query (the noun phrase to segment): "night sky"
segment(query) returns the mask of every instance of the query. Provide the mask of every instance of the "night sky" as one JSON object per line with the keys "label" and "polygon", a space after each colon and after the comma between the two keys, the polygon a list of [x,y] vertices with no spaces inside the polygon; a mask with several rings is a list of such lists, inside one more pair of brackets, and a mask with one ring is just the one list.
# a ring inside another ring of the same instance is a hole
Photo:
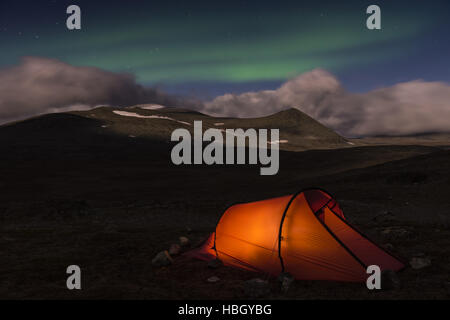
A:
{"label": "night sky", "polygon": [[[450,65],[448,61],[450,54],[450,1],[344,1],[305,1],[282,2],[278,1],[182,1],[34,1],[2,0],[0,4],[0,69],[18,63],[23,55],[55,58],[76,66],[93,66],[112,71],[133,73],[140,84],[161,87],[170,92],[210,97],[229,92],[239,93],[251,90],[274,89],[289,78],[316,68],[323,68],[335,74],[347,89],[354,92],[363,92],[376,88],[416,79],[450,82]],[[82,31],[69,31],[66,27],[66,7],[71,4],[80,5],[82,14]],[[369,30],[365,29],[366,9],[369,4],[379,4],[382,14],[382,30]]]}

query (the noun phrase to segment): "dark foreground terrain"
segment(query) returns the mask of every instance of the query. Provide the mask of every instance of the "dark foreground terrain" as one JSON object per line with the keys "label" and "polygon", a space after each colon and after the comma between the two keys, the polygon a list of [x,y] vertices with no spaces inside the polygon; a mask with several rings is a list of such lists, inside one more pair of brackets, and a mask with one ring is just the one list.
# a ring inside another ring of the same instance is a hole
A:
{"label": "dark foreground terrain", "polygon": [[[428,257],[432,265],[418,270],[408,268],[399,274],[403,288],[390,291],[371,292],[362,284],[296,281],[285,295],[276,290],[276,279],[269,280],[274,289],[267,299],[353,299],[450,298],[450,229],[450,151],[435,147],[406,145],[400,146],[386,145],[297,152],[283,151],[280,155],[280,170],[277,176],[259,176],[259,166],[174,166],[170,160],[170,145],[150,138],[135,138],[113,133],[99,133],[100,122],[75,115],[51,115],[0,128],[0,298],[17,299],[77,298],[204,299],[246,298],[243,292],[243,281],[260,275],[232,268],[208,269],[205,262],[176,257],[172,266],[161,268],[152,267],[151,261],[155,254],[167,248],[181,236],[188,236],[194,245],[205,238],[212,230],[226,207],[235,202],[251,201],[293,193],[303,188],[314,186],[325,188],[338,199],[348,220],[372,238],[407,260],[415,256]],[[69,291],[66,287],[66,266],[77,263],[82,269],[82,290]],[[214,275],[222,279],[214,284],[206,281]]]}

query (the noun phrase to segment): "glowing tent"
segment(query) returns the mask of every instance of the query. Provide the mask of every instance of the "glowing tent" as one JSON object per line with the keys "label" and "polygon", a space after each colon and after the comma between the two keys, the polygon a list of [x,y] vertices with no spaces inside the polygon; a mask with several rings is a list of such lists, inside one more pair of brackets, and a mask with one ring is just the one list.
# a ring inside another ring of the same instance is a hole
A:
{"label": "glowing tent", "polygon": [[254,202],[234,205],[228,208],[222,216],[214,232],[202,246],[189,252],[189,256],[206,260],[218,258],[226,265],[277,275],[283,272],[288,272],[297,279],[308,280],[363,281],[367,280],[366,268],[370,265],[377,265],[383,270],[399,271],[405,266],[402,262],[368,239],[347,222],[336,200],[325,191],[318,189],[308,189],[292,195]]}

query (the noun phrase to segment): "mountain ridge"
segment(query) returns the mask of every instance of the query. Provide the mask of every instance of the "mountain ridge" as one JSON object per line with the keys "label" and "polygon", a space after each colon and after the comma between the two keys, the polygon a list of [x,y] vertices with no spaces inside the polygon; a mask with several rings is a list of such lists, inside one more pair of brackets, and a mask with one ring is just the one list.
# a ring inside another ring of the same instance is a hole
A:
{"label": "mountain ridge", "polygon": [[268,116],[255,118],[245,118],[213,117],[194,110],[153,105],[148,105],[138,105],[122,108],[106,106],[102,106],[89,110],[46,114],[0,126],[0,133],[7,132],[16,137],[47,136],[49,140],[51,135],[71,136],[98,135],[116,135],[134,139],[138,138],[170,142],[171,133],[178,128],[184,128],[193,132],[193,121],[202,121],[203,130],[210,128],[215,128],[220,130],[241,128],[245,130],[250,128],[259,129],[279,129],[279,146],[281,150],[296,151],[301,151],[313,149],[349,148],[350,144],[346,139],[297,109],[293,108],[278,112]]}

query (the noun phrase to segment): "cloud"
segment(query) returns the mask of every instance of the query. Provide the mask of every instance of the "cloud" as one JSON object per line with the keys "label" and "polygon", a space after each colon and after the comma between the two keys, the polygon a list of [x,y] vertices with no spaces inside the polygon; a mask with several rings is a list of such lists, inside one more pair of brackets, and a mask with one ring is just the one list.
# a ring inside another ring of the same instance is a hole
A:
{"label": "cloud", "polygon": [[191,99],[174,97],[154,88],[144,87],[136,83],[135,78],[129,74],[111,72],[91,67],[76,67],[54,59],[32,57],[26,57],[18,65],[0,70],[0,124],[44,113],[88,109],[98,105],[128,106],[141,103],[153,103],[168,106],[182,106],[216,116],[255,117],[268,115],[282,110],[295,107],[333,129],[346,136],[391,135],[403,135],[430,132],[450,132],[450,85],[440,82],[427,82],[419,80],[402,83],[360,94],[356,94],[346,91],[337,78],[325,70],[317,69],[300,75],[286,82],[279,89],[245,93],[237,95],[226,94],[203,104]]}
{"label": "cloud", "polygon": [[298,76],[286,82],[279,89],[245,93],[237,95],[226,94],[206,103],[202,111],[206,113],[218,116],[256,117],[268,115],[289,108],[295,107],[331,128],[346,136],[389,135],[404,135],[428,132],[450,132],[450,85],[440,82],[427,82],[419,80],[402,83],[361,94],[354,94],[345,90],[337,78],[325,70],[317,69]]}
{"label": "cloud", "polygon": [[157,89],[144,87],[136,83],[134,77],[128,74],[108,72],[94,67],[76,67],[54,59],[34,57],[27,57],[22,59],[21,64],[0,70],[0,123],[24,118],[44,113],[86,109],[103,104],[119,106],[127,106],[142,103],[155,103],[168,106],[189,105],[191,101],[186,101],[165,94]]}

